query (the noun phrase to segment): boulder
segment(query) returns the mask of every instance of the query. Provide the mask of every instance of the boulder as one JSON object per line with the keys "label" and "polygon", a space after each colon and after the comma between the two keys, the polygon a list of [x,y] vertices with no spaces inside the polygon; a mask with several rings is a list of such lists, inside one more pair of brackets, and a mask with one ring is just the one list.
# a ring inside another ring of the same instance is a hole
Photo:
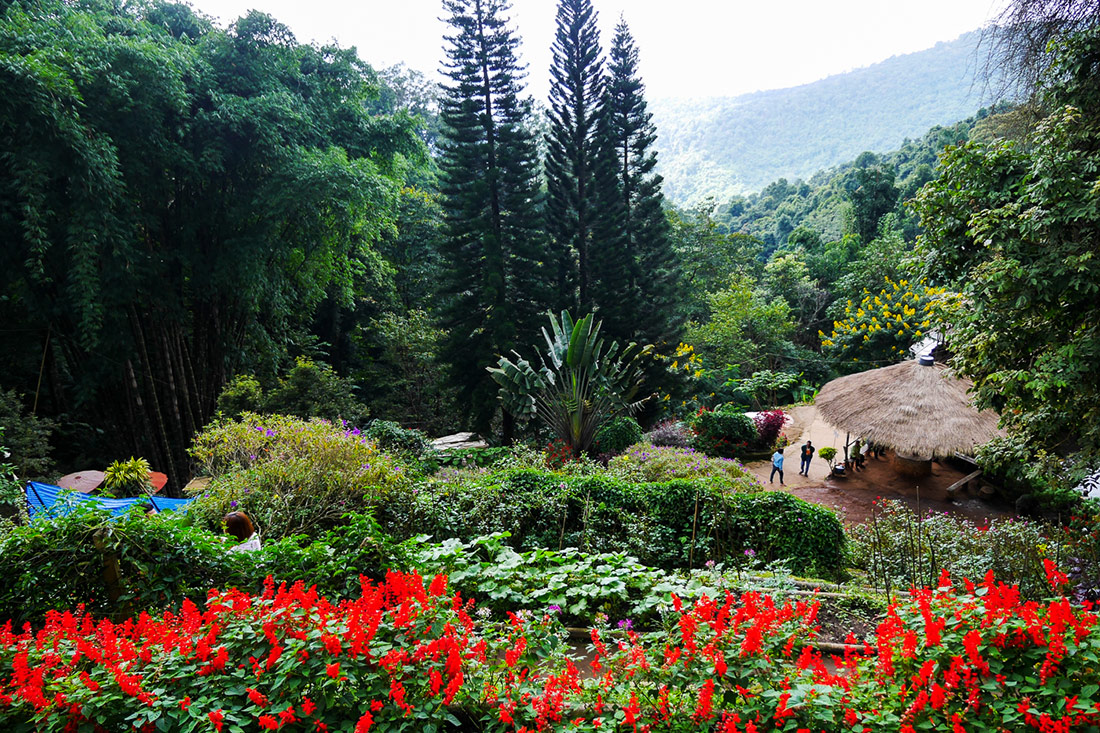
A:
{"label": "boulder", "polygon": [[463,432],[437,438],[432,441],[432,446],[435,450],[443,452],[459,450],[469,450],[489,447],[487,442],[481,439],[476,433],[468,432]]}

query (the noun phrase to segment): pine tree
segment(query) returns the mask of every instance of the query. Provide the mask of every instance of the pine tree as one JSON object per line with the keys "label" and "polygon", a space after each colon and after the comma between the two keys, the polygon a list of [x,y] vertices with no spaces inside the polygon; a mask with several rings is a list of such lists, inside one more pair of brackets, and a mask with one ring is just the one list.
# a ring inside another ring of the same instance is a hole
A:
{"label": "pine tree", "polygon": [[[539,170],[535,140],[526,123],[531,111],[530,98],[521,98],[523,73],[515,54],[519,39],[507,25],[507,0],[444,0],[444,7],[454,32],[448,36],[444,72],[450,80],[443,88],[441,119],[444,129],[439,158],[447,232],[442,249],[448,277],[442,285],[444,324],[449,333],[441,353],[475,428],[487,431],[497,406],[497,389],[485,368],[536,334],[541,314],[548,306],[541,263],[544,241],[538,209]],[[505,437],[509,438],[511,419],[505,414]]]}
{"label": "pine tree", "polygon": [[668,222],[663,211],[662,177],[654,172],[657,160],[652,146],[657,137],[644,97],[644,86],[638,75],[638,53],[626,22],[620,20],[611,45],[600,130],[599,202],[600,220],[595,228],[600,247],[593,252],[593,270],[597,273],[599,310],[609,335],[620,340],[630,339],[657,345],[678,342],[682,324],[677,316],[677,273]]}
{"label": "pine tree", "polygon": [[589,257],[593,236],[593,224],[596,214],[596,162],[598,151],[597,122],[601,109],[603,79],[600,43],[595,13],[590,0],[559,0],[556,19],[557,32],[552,47],[550,103],[546,161],[548,229],[554,240],[556,283],[562,307],[580,306],[581,312],[590,312],[594,307]]}

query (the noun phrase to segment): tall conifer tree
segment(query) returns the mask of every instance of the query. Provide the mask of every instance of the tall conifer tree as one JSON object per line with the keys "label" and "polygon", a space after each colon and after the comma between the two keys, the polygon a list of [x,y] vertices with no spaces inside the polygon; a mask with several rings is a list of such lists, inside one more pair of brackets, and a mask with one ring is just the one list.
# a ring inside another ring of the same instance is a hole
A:
{"label": "tall conifer tree", "polygon": [[596,206],[597,119],[600,114],[603,90],[601,50],[595,12],[590,0],[559,0],[556,20],[557,31],[552,47],[551,81],[546,163],[548,230],[554,240],[555,261],[557,266],[556,284],[563,308],[579,305],[582,312],[592,311],[595,305],[591,288],[590,255]]}
{"label": "tall conifer tree", "polygon": [[613,38],[600,121],[599,192],[597,199],[600,215],[595,228],[599,247],[593,249],[593,268],[597,281],[596,294],[606,333],[621,340],[628,338],[657,345],[679,340],[681,324],[677,316],[677,275],[668,222],[663,211],[662,177],[654,172],[657,160],[652,146],[657,137],[644,97],[644,86],[638,75],[638,52],[627,24],[620,20]]}
{"label": "tall conifer tree", "polygon": [[[475,427],[486,431],[497,406],[497,388],[485,368],[538,332],[541,313],[549,306],[541,264],[544,242],[538,207],[539,169],[535,140],[526,122],[531,112],[530,98],[521,98],[523,73],[515,54],[519,39],[508,26],[506,0],[443,0],[453,34],[448,36],[444,72],[450,81],[444,85],[440,117],[444,127],[440,163],[447,232],[443,246],[447,277],[441,288],[445,298],[444,323],[450,333],[442,353]],[[511,418],[505,414],[505,437],[509,438]]]}

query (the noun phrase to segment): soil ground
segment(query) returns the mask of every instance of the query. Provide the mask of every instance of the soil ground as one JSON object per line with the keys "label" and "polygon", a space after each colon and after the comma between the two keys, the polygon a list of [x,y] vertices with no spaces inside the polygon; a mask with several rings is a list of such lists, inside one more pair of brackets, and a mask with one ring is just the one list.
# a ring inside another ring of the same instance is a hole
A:
{"label": "soil ground", "polygon": [[784,486],[780,487],[777,475],[775,484],[768,484],[771,468],[770,460],[747,463],[746,468],[761,479],[770,489],[784,490],[808,501],[835,509],[846,524],[859,524],[870,520],[875,500],[880,499],[900,499],[914,510],[944,512],[960,515],[978,521],[1014,515],[1009,507],[962,493],[954,500],[948,499],[945,489],[973,470],[971,466],[954,460],[933,462],[931,475],[916,479],[899,474],[891,464],[892,453],[888,451],[879,459],[867,458],[865,470],[853,472],[843,479],[829,478],[830,469],[826,462],[815,454],[806,477],[799,475],[799,448],[808,438],[818,450],[827,446],[836,447],[839,461],[842,457],[846,435],[828,425],[812,405],[794,407],[790,414],[791,420],[783,430],[791,443],[784,451],[785,461]]}

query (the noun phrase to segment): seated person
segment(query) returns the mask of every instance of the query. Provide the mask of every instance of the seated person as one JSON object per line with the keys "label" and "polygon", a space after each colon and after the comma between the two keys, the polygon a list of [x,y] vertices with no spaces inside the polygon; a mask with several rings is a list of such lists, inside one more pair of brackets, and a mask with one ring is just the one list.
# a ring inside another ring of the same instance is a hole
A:
{"label": "seated person", "polygon": [[854,470],[858,471],[862,469],[864,465],[864,457],[862,453],[861,441],[857,440],[852,447],[851,456],[851,460]]}
{"label": "seated person", "polygon": [[242,552],[259,550],[261,546],[259,536],[255,531],[252,523],[248,516],[242,512],[231,512],[223,517],[222,521],[226,533],[236,538],[239,543],[230,548],[229,552]]}

